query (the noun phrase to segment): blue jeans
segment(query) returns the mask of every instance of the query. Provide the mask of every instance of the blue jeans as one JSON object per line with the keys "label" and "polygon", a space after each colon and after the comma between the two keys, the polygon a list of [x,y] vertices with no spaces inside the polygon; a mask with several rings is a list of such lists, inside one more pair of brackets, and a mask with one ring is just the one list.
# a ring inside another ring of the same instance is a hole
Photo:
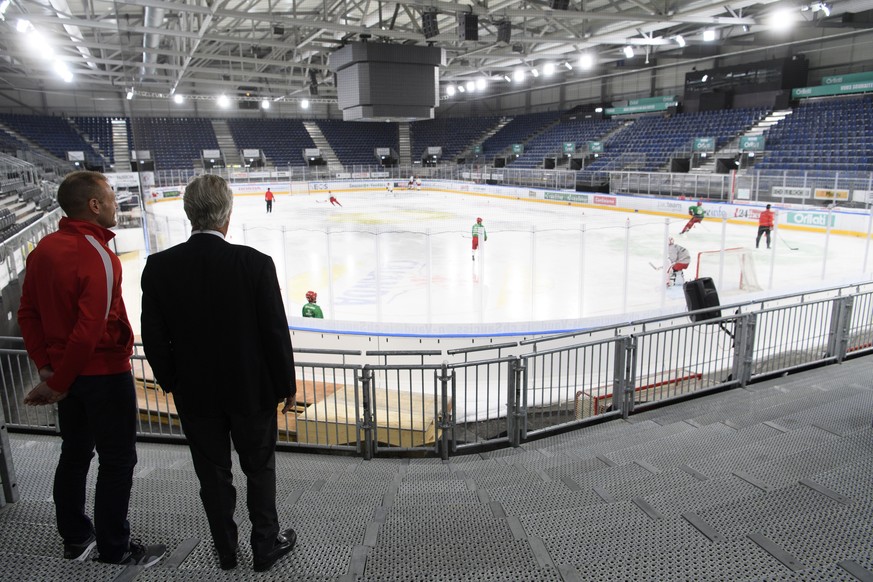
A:
{"label": "blue jeans", "polygon": [[[53,492],[58,529],[65,544],[78,544],[87,539],[95,530],[101,560],[118,562],[129,549],[129,524],[127,518],[134,468],[137,462],[136,447],[136,423],[137,409],[135,388],[132,375],[128,372],[123,374],[92,376],[79,376],[72,385],[66,398],[58,402],[58,414],[62,445],[60,457],[55,475]],[[94,524],[85,512],[86,480],[96,446],[99,465],[95,493]]]}

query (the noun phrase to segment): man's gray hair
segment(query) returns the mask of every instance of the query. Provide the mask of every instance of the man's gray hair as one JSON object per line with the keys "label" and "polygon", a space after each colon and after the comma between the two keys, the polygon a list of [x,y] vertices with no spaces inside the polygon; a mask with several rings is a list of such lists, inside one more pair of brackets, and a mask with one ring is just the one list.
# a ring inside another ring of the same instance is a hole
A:
{"label": "man's gray hair", "polygon": [[185,212],[192,225],[192,230],[217,230],[228,223],[233,204],[233,193],[225,180],[218,176],[206,174],[195,178],[186,186],[183,202]]}

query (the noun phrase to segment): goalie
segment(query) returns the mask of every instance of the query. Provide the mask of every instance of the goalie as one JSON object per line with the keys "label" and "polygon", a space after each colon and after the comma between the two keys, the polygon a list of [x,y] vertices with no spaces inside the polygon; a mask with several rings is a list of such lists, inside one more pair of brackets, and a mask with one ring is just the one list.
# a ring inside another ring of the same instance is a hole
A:
{"label": "goalie", "polygon": [[668,256],[669,266],[667,270],[668,277],[667,280],[667,287],[672,287],[677,285],[681,286],[685,283],[683,272],[690,264],[690,252],[684,247],[675,243],[674,239],[671,237],[668,242]]}

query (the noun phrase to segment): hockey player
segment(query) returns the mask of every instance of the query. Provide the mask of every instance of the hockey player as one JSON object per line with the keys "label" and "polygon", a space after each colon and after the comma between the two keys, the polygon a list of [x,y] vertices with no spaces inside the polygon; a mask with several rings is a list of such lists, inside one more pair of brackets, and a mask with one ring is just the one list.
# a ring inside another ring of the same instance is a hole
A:
{"label": "hockey player", "polygon": [[771,232],[774,226],[775,219],[775,215],[771,210],[771,205],[767,204],[765,210],[759,216],[759,225],[756,240],[756,248],[758,248],[762,235],[766,233],[766,245],[769,250],[771,243]]}
{"label": "hockey player", "polygon": [[413,175],[412,174],[409,178],[408,182],[407,187],[408,190],[412,190],[415,182],[415,176]]}
{"label": "hockey player", "polygon": [[267,213],[271,213],[274,199],[274,195],[269,187],[268,187],[265,194],[266,210]]}
{"label": "hockey player", "polygon": [[387,191],[390,193],[388,194],[393,194],[394,190],[394,183],[393,181],[389,181],[388,183],[387,181]]}
{"label": "hockey player", "polygon": [[483,219],[480,217],[476,219],[476,223],[472,227],[472,259],[475,260],[475,254],[479,246],[479,240],[480,232],[483,238],[483,241],[487,241],[487,233],[485,228],[483,224]]}
{"label": "hockey player", "polygon": [[317,296],[316,292],[310,290],[305,295],[307,302],[302,309],[302,317],[319,318],[323,318],[323,314],[321,308],[316,304]]}
{"label": "hockey player", "polygon": [[421,185],[422,183],[420,177],[416,177],[415,183],[416,187],[416,190],[419,191],[421,190]]}
{"label": "hockey player", "polygon": [[691,218],[679,234],[683,234],[690,230],[694,225],[702,221],[705,215],[702,205],[702,202],[698,201],[696,206],[694,205],[690,206],[688,212]]}
{"label": "hockey player", "polygon": [[667,271],[668,275],[667,283],[667,287],[671,287],[677,285],[681,286],[685,283],[683,272],[690,264],[690,252],[684,247],[675,243],[674,239],[671,237],[668,242],[668,256],[669,266]]}
{"label": "hockey player", "polygon": [[342,208],[342,205],[333,194],[329,191],[328,190],[329,197],[329,201],[333,207],[333,205],[338,205]]}

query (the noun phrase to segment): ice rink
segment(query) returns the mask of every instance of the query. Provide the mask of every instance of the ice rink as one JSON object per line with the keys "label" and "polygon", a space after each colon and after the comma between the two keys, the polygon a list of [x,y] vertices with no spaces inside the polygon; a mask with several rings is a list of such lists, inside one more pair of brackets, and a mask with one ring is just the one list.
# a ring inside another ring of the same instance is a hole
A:
{"label": "ice rink", "polygon": [[[324,193],[278,197],[270,215],[261,196],[236,196],[229,235],[230,242],[249,245],[274,257],[289,316],[299,316],[306,290],[315,290],[327,319],[363,322],[395,322],[407,324],[491,324],[499,322],[590,320],[617,314],[685,310],[682,288],[665,286],[665,240],[671,235],[693,256],[685,280],[694,279],[699,252],[738,247],[749,249],[760,291],[739,291],[737,266],[726,263],[720,274],[719,255],[706,262],[704,274],[715,278],[722,304],[771,293],[780,294],[870,279],[873,268],[868,240],[789,230],[779,233],[770,250],[754,248],[756,228],[710,218],[680,237],[684,219],[513,199],[398,189],[393,196],[387,192],[335,193],[343,207],[330,205]],[[159,251],[187,239],[189,231],[180,200],[149,205],[151,237]],[[138,319],[138,272],[144,259],[126,262],[125,298],[133,319]],[[488,236],[473,261],[470,231],[477,217],[482,217]]]}

